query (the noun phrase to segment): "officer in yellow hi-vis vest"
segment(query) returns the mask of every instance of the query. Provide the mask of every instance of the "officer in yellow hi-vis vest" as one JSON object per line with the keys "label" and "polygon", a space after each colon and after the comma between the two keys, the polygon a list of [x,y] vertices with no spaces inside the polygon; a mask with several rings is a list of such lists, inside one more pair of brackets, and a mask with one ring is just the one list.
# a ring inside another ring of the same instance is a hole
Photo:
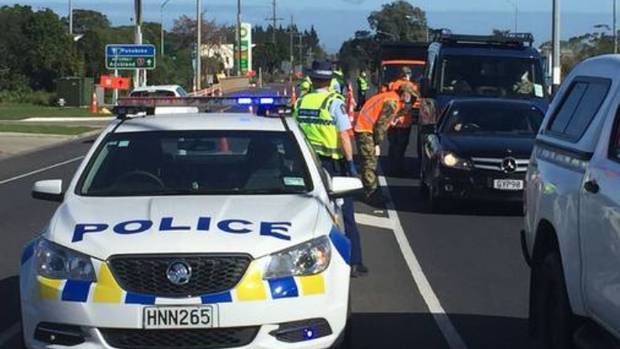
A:
{"label": "officer in yellow hi-vis vest", "polygon": [[[342,95],[329,89],[333,74],[331,62],[314,62],[309,74],[314,90],[297,101],[293,113],[306,137],[321,161],[323,167],[333,176],[354,176],[358,175],[353,159],[353,151],[350,133],[352,126],[346,111]],[[362,262],[362,258],[359,234],[355,221],[353,202],[352,198],[345,198],[342,209],[346,234],[351,241],[351,261],[353,277],[365,275],[368,271]]]}

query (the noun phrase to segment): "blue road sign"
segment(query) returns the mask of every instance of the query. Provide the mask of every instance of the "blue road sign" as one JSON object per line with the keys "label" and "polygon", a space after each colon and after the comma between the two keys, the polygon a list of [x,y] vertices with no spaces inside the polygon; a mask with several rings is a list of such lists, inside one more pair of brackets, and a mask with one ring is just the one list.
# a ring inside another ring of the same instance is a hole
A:
{"label": "blue road sign", "polygon": [[145,69],[150,70],[155,69],[156,63],[156,49],[154,45],[136,45],[126,44],[115,45],[107,45],[105,51],[106,68],[112,70],[126,70]]}
{"label": "blue road sign", "polygon": [[156,54],[156,49],[154,45],[106,45],[106,56],[111,57],[117,56],[120,57],[154,57]]}

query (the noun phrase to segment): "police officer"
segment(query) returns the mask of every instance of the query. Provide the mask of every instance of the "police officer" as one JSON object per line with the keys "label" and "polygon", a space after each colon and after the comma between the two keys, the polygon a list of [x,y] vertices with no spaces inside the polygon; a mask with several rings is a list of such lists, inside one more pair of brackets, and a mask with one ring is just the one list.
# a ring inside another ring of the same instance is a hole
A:
{"label": "police officer", "polygon": [[367,96],[367,93],[369,89],[369,83],[367,77],[367,73],[363,70],[358,77],[357,81],[358,93],[358,99],[357,104],[358,102],[359,110],[365,104]]}
{"label": "police officer", "polygon": [[344,96],[345,92],[345,87],[346,83],[344,78],[344,74],[340,68],[335,68],[333,71],[333,76],[330,82],[329,89],[330,91],[339,93],[340,94]]}
{"label": "police officer", "polygon": [[[312,69],[309,75],[311,79],[314,90],[297,101],[293,113],[306,137],[321,161],[323,167],[333,176],[358,176],[357,170],[353,161],[353,148],[350,133],[352,127],[345,109],[343,98],[340,94],[329,89],[333,76],[332,65],[328,62],[317,62],[313,63]],[[352,266],[351,275],[355,277],[366,274],[369,270],[363,265],[359,233],[355,222],[353,202],[352,198],[345,198],[342,209],[346,234],[351,241],[351,262]]]}
{"label": "police officer", "polygon": [[302,80],[300,84],[300,97],[301,97],[307,94],[312,91],[312,82],[309,76],[305,76]]}
{"label": "police officer", "polygon": [[389,127],[399,120],[402,114],[411,109],[407,107],[411,105],[415,92],[411,86],[407,84],[402,84],[397,92],[393,91],[384,92],[377,95],[368,100],[358,115],[355,127],[355,134],[361,162],[361,176],[366,192],[366,198],[368,203],[373,204],[378,204],[381,197],[380,193],[377,191],[378,185],[376,170],[380,153],[380,146]]}

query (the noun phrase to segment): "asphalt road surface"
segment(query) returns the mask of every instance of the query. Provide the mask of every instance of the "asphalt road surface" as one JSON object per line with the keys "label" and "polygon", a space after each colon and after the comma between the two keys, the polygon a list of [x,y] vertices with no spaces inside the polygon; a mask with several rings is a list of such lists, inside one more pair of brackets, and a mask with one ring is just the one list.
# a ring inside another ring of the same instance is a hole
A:
{"label": "asphalt road surface", "polygon": [[[412,151],[407,159],[408,175],[404,178],[382,178],[387,199],[386,207],[370,207],[359,203],[357,209],[362,236],[364,259],[371,272],[367,277],[354,279],[352,283],[352,318],[353,348],[435,348],[464,349],[532,348],[527,336],[528,270],[521,256],[518,233],[522,224],[519,207],[496,204],[486,205],[471,203],[457,206],[449,213],[438,215],[429,213],[423,200],[419,195],[415,155]],[[59,178],[69,181],[82,157],[91,145],[93,139],[84,139],[21,156],[0,160],[0,296],[3,302],[0,308],[0,348],[19,348],[18,269],[21,247],[41,231],[53,213],[56,204],[30,199],[31,184],[37,180]]]}

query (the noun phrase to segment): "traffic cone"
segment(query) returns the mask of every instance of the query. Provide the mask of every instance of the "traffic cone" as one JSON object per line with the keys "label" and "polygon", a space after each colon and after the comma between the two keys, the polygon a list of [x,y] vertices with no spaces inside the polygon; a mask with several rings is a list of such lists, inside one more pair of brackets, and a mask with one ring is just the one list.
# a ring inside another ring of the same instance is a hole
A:
{"label": "traffic cone", "polygon": [[93,113],[97,114],[98,112],[98,105],[97,96],[95,92],[93,92],[91,104],[90,112]]}
{"label": "traffic cone", "polygon": [[293,86],[291,90],[291,105],[295,105],[297,101],[297,96],[295,87]]}
{"label": "traffic cone", "polygon": [[350,121],[353,123],[355,120],[355,111],[357,103],[356,102],[354,97],[351,83],[349,83],[348,86],[347,93],[345,101],[346,109],[349,116]]}

